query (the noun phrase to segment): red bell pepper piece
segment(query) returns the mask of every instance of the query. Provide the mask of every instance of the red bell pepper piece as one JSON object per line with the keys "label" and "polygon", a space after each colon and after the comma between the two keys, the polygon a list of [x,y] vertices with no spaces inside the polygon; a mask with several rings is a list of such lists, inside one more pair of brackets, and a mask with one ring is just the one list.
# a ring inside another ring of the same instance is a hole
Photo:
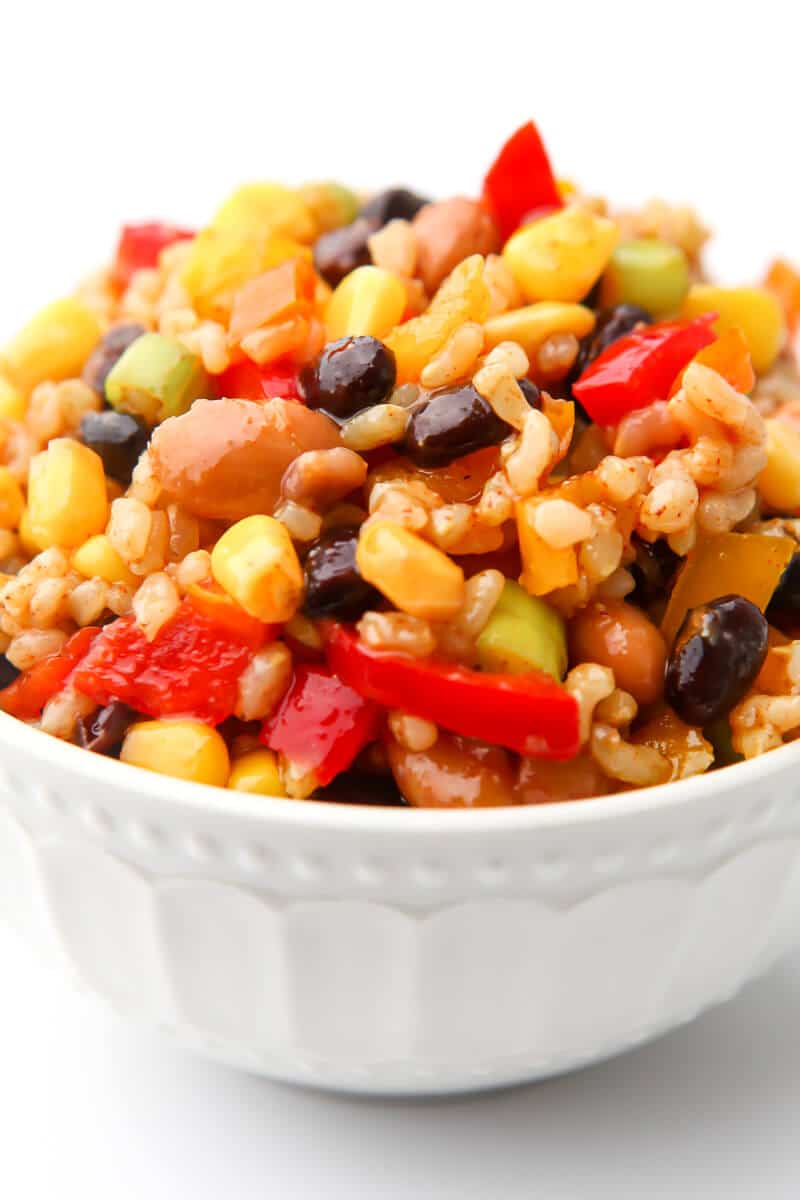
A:
{"label": "red bell pepper piece", "polygon": [[194,232],[159,222],[149,222],[123,226],[118,242],[112,269],[112,283],[121,291],[127,287],[134,273],[139,269],[157,266],[161,250],[177,241],[190,239],[196,236]]}
{"label": "red bell pepper piece", "polygon": [[86,654],[95,637],[101,631],[95,627],[85,627],[73,635],[59,652],[41,660],[0,692],[0,709],[20,719],[29,720],[37,718],[48,701],[61,690],[75,667]]}
{"label": "red bell pepper piece", "polygon": [[137,711],[153,717],[187,716],[216,725],[232,714],[236,703],[238,678],[253,654],[271,634],[270,627],[256,623],[235,629],[198,611],[190,602],[185,601],[150,643],[132,616],[121,618],[104,627],[73,675],[72,684],[81,692],[102,705],[119,699]]}
{"label": "red bell pepper piece", "polygon": [[659,323],[642,327],[612,343],[587,368],[573,386],[573,394],[598,425],[615,425],[628,413],[668,397],[674,380],[700,350],[714,341],[716,336],[711,327],[718,314],[705,314],[692,320]]}
{"label": "red bell pepper piece", "polygon": [[315,777],[320,787],[324,786],[349,767],[359,753],[377,735],[380,715],[376,705],[339,679],[324,666],[303,664],[296,667],[293,681],[275,714],[264,723],[260,740],[272,750],[281,754]]}
{"label": "red bell pepper piece", "polygon": [[536,671],[516,676],[477,672],[442,660],[421,659],[376,651],[362,643],[353,631],[337,624],[329,627],[326,653],[329,664],[339,677],[361,695],[384,706],[425,718],[457,734],[508,748],[528,757],[569,759],[579,750],[578,704],[573,696],[546,674]]}
{"label": "red bell pepper piece", "polygon": [[483,191],[484,201],[496,223],[504,242],[512,235],[526,217],[539,210],[551,210],[563,207],[563,199],[559,191],[548,156],[540,135],[532,121],[519,128],[504,145],[485,177]]}
{"label": "red bell pepper piece", "polygon": [[259,366],[250,360],[246,359],[229,367],[222,373],[216,377],[218,393],[222,396],[262,402],[266,399],[278,397],[298,401],[303,399],[299,389],[297,368],[293,364],[277,361],[264,367]]}

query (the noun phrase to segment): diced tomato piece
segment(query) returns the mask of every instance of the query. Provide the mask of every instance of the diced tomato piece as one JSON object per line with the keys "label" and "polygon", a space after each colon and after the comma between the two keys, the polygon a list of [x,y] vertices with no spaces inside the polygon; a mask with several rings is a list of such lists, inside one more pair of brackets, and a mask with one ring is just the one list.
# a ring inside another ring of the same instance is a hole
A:
{"label": "diced tomato piece", "polygon": [[46,703],[61,690],[77,664],[83,659],[100,630],[95,627],[85,627],[72,636],[59,653],[41,660],[0,692],[0,709],[20,719],[31,720],[39,716]]}
{"label": "diced tomato piece", "polygon": [[253,654],[266,640],[268,627],[232,629],[199,611],[187,600],[150,643],[132,616],[123,617],[104,627],[72,678],[73,686],[102,705],[118,699],[139,712],[153,717],[185,716],[217,725],[234,712],[238,679]]}
{"label": "diced tomato piece", "polygon": [[216,377],[218,392],[220,396],[250,400],[260,402],[270,398],[281,398],[299,401],[303,399],[299,388],[297,367],[292,363],[277,361],[262,368],[248,359],[232,365]]}
{"label": "diced tomato piece", "polygon": [[121,291],[127,287],[133,275],[138,269],[156,267],[160,253],[164,248],[178,241],[190,239],[195,236],[195,232],[160,222],[148,222],[123,226],[119,239],[112,268],[112,281],[115,287]]}
{"label": "diced tomato piece", "polygon": [[260,740],[274,751],[280,753],[314,777],[320,786],[324,786],[349,767],[359,753],[377,734],[380,709],[343,683],[326,667],[302,664],[296,668],[293,681],[275,714],[265,722]]}
{"label": "diced tomato piece", "polygon": [[485,203],[496,223],[505,242],[529,214],[546,212],[563,207],[563,200],[557,185],[541,136],[533,122],[528,122],[517,130],[504,145],[485,177],[483,193]]}

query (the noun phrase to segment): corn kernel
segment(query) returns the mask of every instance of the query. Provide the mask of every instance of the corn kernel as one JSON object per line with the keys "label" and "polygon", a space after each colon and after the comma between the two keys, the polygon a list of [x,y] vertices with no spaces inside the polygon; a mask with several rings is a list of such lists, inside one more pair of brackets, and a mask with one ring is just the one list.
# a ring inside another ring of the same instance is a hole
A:
{"label": "corn kernel", "polygon": [[414,616],[432,620],[446,620],[458,614],[464,599],[464,577],[462,569],[445,554],[402,526],[393,522],[380,520],[371,522],[362,529],[358,542],[356,558],[359,571],[363,578],[374,585],[400,610]]}
{"label": "corn kernel", "polygon": [[26,410],[26,401],[21,392],[6,378],[0,375],[0,417],[10,420],[21,421],[25,418]]}
{"label": "corn kernel", "polygon": [[765,288],[752,287],[726,288],[703,284],[695,284],[690,289],[682,309],[683,315],[690,318],[714,311],[720,315],[713,328],[719,335],[732,328],[739,328],[747,341],[754,369],[761,375],[772,366],[784,345],[786,334],[784,315],[776,297]]}
{"label": "corn kernel", "polygon": [[120,755],[122,761],[152,771],[178,778],[220,787],[226,787],[230,770],[230,763],[227,747],[221,735],[213,728],[200,722],[185,720],[158,720],[138,723],[130,727],[125,737]]}
{"label": "corn kernel", "polygon": [[12,530],[17,528],[25,506],[25,498],[18,482],[6,467],[0,467],[0,529],[7,530]]}
{"label": "corn kernel", "polygon": [[312,241],[316,233],[316,225],[312,213],[301,192],[273,182],[246,184],[238,187],[218,209],[212,222],[214,229],[235,229],[258,233],[268,229],[271,233],[305,243]]}
{"label": "corn kernel", "polygon": [[276,756],[268,749],[247,752],[234,762],[228,782],[228,788],[244,792],[281,797],[286,795],[281,782]]}
{"label": "corn kernel", "polygon": [[767,462],[758,480],[758,490],[768,505],[779,512],[790,513],[800,508],[800,430],[779,418],[767,420]]}
{"label": "corn kernel", "polygon": [[303,573],[289,534],[283,525],[272,517],[257,515],[242,519],[226,531],[215,545],[211,555],[212,574],[225,591],[251,615],[267,623],[283,623],[291,618],[298,607],[303,585]]}
{"label": "corn kernel", "polygon": [[75,551],[72,557],[72,567],[87,579],[99,578],[110,584],[123,583],[132,586],[140,581],[130,571],[122,558],[109,540],[106,533],[93,535]]}
{"label": "corn kernel", "polygon": [[325,318],[329,340],[335,340],[346,336],[365,335],[382,338],[400,321],[406,306],[406,291],[400,279],[390,272],[376,266],[363,266],[351,272],[335,289],[325,311]]}
{"label": "corn kernel", "polygon": [[540,501],[538,497],[518,502],[516,508],[517,525],[523,570],[519,581],[531,596],[543,596],[556,589],[577,583],[579,575],[576,551],[573,547],[553,548],[541,538],[536,528],[536,513]]}
{"label": "corn kernel", "polygon": [[65,298],[52,303],[34,316],[5,348],[4,357],[12,382],[26,394],[37,384],[46,380],[60,380],[79,374],[87,357],[100,339],[101,331],[96,315],[77,298]]}
{"label": "corn kernel", "polygon": [[544,301],[509,311],[491,318],[486,323],[484,330],[486,347],[490,349],[505,341],[517,342],[532,360],[540,346],[553,334],[573,333],[576,338],[581,338],[591,332],[595,324],[595,314],[584,305]]}
{"label": "corn kernel", "polygon": [[89,537],[104,530],[108,517],[108,505],[102,460],[93,450],[71,439],[63,438],[52,441],[46,449],[31,460],[28,479],[28,518],[30,535],[40,550],[52,546],[77,547]]}
{"label": "corn kernel", "polygon": [[528,301],[546,300],[576,302],[586,295],[605,269],[619,236],[619,230],[614,222],[577,207],[570,207],[525,226],[510,238],[503,249],[503,258]]}

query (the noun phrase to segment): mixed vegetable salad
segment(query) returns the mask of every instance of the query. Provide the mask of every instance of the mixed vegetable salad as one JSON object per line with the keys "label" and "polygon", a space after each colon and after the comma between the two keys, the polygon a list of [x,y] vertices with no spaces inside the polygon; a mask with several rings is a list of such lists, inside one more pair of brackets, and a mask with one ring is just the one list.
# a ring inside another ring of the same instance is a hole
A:
{"label": "mixed vegetable salad", "polygon": [[0,709],[60,738],[163,774],[270,796],[443,807],[525,804],[584,798],[685,777],[757,755],[800,734],[800,469],[800,384],[791,345],[800,320],[800,273],[777,260],[759,286],[722,287],[707,280],[701,256],[707,232],[692,210],[655,201],[636,211],[619,210],[555,174],[537,129],[528,122],[505,143],[474,196],[436,200],[396,186],[365,198],[338,184],[244,184],[199,232],[158,222],[124,226],[111,265],[38,313],[0,353]]}

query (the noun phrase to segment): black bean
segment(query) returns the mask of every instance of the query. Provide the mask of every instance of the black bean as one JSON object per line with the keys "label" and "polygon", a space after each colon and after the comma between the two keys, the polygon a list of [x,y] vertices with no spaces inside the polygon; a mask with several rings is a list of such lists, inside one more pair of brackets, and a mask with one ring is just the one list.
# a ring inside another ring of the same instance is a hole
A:
{"label": "black bean", "polygon": [[142,421],[128,414],[108,409],[98,413],[88,413],[81,419],[80,432],[83,442],[97,453],[102,460],[106,474],[124,485],[129,483],[134,468],[149,439],[149,431]]}
{"label": "black bean", "polygon": [[335,803],[386,806],[406,806],[407,804],[391,775],[381,775],[359,770],[355,768],[342,773],[324,788],[315,793],[314,799]]}
{"label": "black bean", "polygon": [[303,610],[310,618],[334,616],[343,620],[355,620],[380,599],[379,593],[361,577],[356,562],[357,528],[341,527],[328,530],[310,548],[304,561],[305,595]]}
{"label": "black bean", "polygon": [[627,568],[633,576],[636,584],[635,591],[626,598],[640,607],[644,608],[656,601],[662,600],[668,593],[670,584],[680,563],[680,558],[669,546],[666,540],[659,539],[651,543],[639,538],[634,534],[632,538],[632,546],[635,550],[636,558]]}
{"label": "black bean", "polygon": [[784,570],[766,611],[768,622],[785,632],[795,634],[800,628],[800,550],[793,555]]}
{"label": "black bean", "polygon": [[522,378],[517,381],[530,407],[540,409],[541,407],[541,395],[540,390],[534,382],[526,378]]}
{"label": "black bean", "polygon": [[420,196],[405,188],[393,187],[376,194],[362,207],[360,215],[375,223],[378,228],[395,219],[411,220],[421,208],[430,203],[429,199]]}
{"label": "black bean", "polygon": [[678,634],[667,664],[665,686],[666,699],[683,720],[692,725],[707,725],[724,715],[742,698],[760,670],[768,649],[768,624],[766,618],[754,604],[740,595],[727,595],[689,611]]}
{"label": "black bean", "polygon": [[434,391],[410,414],[402,449],[416,465],[428,468],[446,465],[458,458],[488,446],[499,444],[510,433],[510,428],[494,411],[489,404],[471,384]]}
{"label": "black bean", "polygon": [[396,363],[393,353],[378,339],[368,336],[352,336],[327,344],[318,358],[306,366],[301,373],[300,382],[308,407],[323,410],[336,419],[345,420],[362,410],[385,400],[393,388],[396,380]]}
{"label": "black bean", "polygon": [[105,381],[111,369],[129,346],[147,331],[145,327],[137,323],[131,322],[112,327],[104,336],[85,364],[82,375],[83,380],[105,399]]}
{"label": "black bean", "polygon": [[598,356],[614,342],[630,333],[639,325],[652,323],[652,318],[646,310],[631,304],[623,304],[599,311],[594,330],[581,340],[579,353],[570,372],[570,378],[573,382]]}
{"label": "black bean", "polygon": [[20,670],[13,665],[4,654],[0,656],[0,689],[7,687],[21,674]]}
{"label": "black bean", "polygon": [[314,266],[327,283],[334,287],[348,274],[358,267],[371,264],[371,257],[367,243],[368,238],[380,227],[375,220],[364,217],[359,217],[350,224],[321,235],[314,244],[313,253]]}
{"label": "black bean", "polygon": [[76,733],[77,743],[84,748],[100,754],[113,754],[119,747],[129,726],[136,718],[136,713],[120,701],[113,701],[107,705],[98,709],[88,717],[79,719]]}

